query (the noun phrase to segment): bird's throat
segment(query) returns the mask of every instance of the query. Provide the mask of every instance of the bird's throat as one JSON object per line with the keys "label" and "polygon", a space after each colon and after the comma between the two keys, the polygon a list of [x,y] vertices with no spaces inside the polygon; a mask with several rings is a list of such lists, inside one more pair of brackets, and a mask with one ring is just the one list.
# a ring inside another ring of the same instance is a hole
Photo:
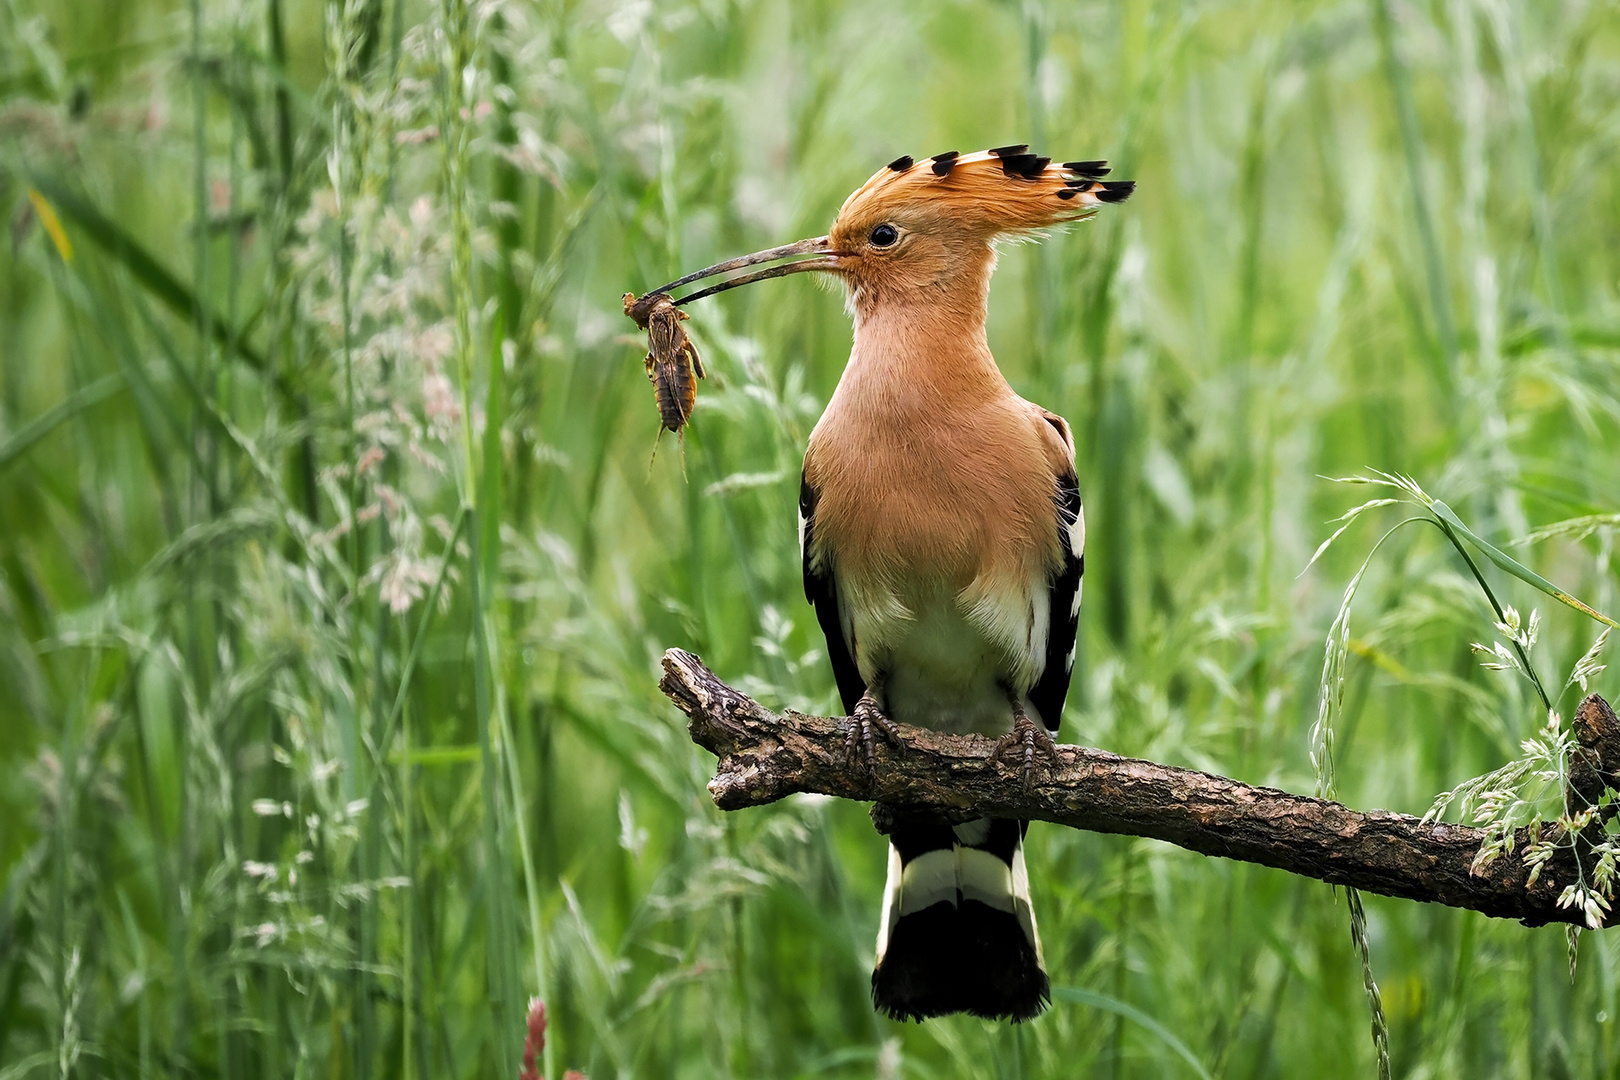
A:
{"label": "bird's throat", "polygon": [[875,406],[904,410],[923,409],[945,418],[974,403],[981,403],[1011,392],[990,351],[985,332],[985,301],[983,291],[962,288],[924,297],[875,304],[857,315],[850,363],[840,383],[838,396],[844,397],[855,391]]}

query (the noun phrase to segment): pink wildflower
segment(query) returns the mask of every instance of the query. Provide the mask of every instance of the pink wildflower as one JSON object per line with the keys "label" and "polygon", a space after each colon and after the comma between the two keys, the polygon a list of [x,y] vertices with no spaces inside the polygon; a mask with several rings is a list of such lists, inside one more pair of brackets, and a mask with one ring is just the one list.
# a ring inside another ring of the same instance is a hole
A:
{"label": "pink wildflower", "polygon": [[530,998],[522,1069],[519,1074],[519,1080],[542,1080],[539,1069],[539,1059],[545,1043],[546,1013],[544,1003],[538,997]]}

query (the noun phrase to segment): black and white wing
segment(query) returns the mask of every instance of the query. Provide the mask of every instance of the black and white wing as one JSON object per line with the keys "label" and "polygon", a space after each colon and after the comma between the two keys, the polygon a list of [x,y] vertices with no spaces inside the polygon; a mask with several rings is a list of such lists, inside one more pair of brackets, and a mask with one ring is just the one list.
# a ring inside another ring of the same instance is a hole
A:
{"label": "black and white wing", "polygon": [[855,661],[850,644],[845,639],[838,604],[836,583],[829,569],[814,566],[814,522],[817,493],[802,473],[799,503],[800,538],[805,596],[815,610],[826,640],[827,650],[846,715],[852,714],[866,688]]}
{"label": "black and white wing", "polygon": [[1073,471],[1060,478],[1054,503],[1057,529],[1063,550],[1063,561],[1049,583],[1049,621],[1045,667],[1027,698],[1048,729],[1054,733],[1058,730],[1073,668],[1083,581],[1085,525],[1083,508],[1076,475]]}

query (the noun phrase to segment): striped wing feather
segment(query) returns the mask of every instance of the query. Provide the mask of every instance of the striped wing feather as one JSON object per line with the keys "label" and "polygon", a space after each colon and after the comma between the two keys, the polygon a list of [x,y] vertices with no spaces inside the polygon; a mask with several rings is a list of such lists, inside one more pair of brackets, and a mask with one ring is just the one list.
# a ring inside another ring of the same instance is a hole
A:
{"label": "striped wing feather", "polygon": [[1055,503],[1056,521],[1063,549],[1063,563],[1050,581],[1049,628],[1044,669],[1027,697],[1050,732],[1058,730],[1073,668],[1084,567],[1084,514],[1076,475],[1071,472],[1061,478]]}
{"label": "striped wing feather", "polygon": [[806,597],[813,607],[825,638],[829,657],[846,715],[852,714],[866,687],[856,665],[851,647],[845,639],[839,611],[836,584],[831,574],[814,566],[812,556],[817,492],[802,475],[799,508],[803,580]]}

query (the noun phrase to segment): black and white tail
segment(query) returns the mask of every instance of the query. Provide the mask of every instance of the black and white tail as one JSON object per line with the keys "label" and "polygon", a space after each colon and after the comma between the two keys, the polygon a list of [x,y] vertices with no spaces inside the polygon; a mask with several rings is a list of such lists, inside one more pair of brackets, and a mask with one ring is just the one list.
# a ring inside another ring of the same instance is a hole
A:
{"label": "black and white tail", "polygon": [[1027,822],[982,819],[958,825],[906,825],[892,833],[887,882],[872,983],[875,1006],[895,1019],[923,1019],[961,1011],[989,1019],[1027,1020],[1039,1014],[1050,1000],[1049,985],[1031,904],[1022,841]]}

